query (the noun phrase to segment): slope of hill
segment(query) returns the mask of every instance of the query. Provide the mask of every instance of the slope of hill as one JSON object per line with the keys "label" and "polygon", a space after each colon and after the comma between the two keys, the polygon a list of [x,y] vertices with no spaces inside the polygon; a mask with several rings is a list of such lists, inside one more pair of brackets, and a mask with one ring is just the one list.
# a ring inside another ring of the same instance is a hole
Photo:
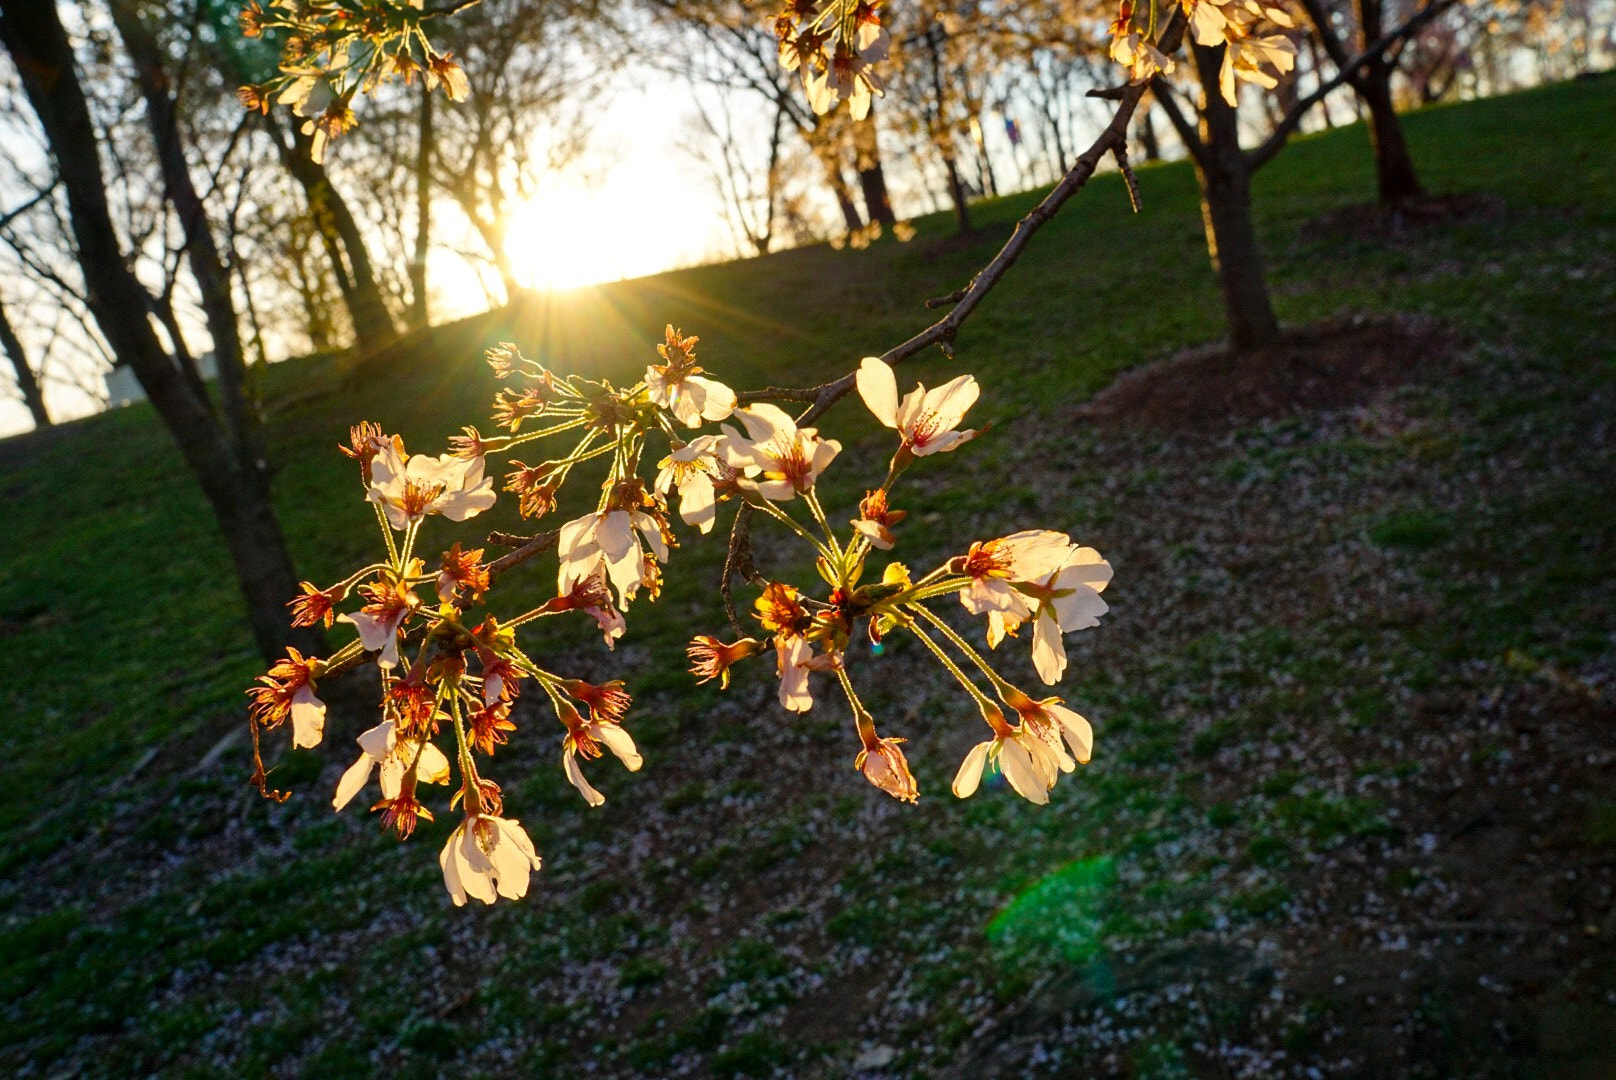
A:
{"label": "slope of hill", "polygon": [[[582,677],[629,679],[645,771],[601,776],[608,804],[591,812],[560,776],[557,732],[531,707],[493,769],[546,860],[527,901],[487,911],[450,908],[434,860],[451,815],[398,846],[357,805],[333,817],[327,795],[368,715],[363,681],[340,693],[321,752],[281,755],[275,781],[298,795],[278,808],[251,795],[242,748],[226,742],[258,667],[204,503],[147,408],[136,407],[0,446],[8,541],[0,552],[0,755],[0,1060],[16,1075],[578,1075],[592,1061],[598,1075],[1278,1075],[1609,1075],[1616,1063],[1598,1033],[1616,1020],[1616,758],[1609,746],[1616,672],[1616,434],[1611,431],[1616,325],[1616,81],[1609,77],[1410,115],[1409,138],[1431,189],[1473,195],[1466,212],[1389,236],[1341,212],[1373,189],[1362,127],[1297,141],[1262,176],[1255,196],[1281,318],[1293,324],[1395,315],[1443,354],[1312,410],[1245,424],[1075,410],[1119,373],[1216,338],[1219,320],[1189,169],[1181,164],[1141,169],[1145,211],[1133,217],[1117,176],[1101,177],[1060,215],[960,336],[957,355],[905,367],[900,382],[975,372],[994,431],[917,478],[900,555],[918,565],[976,539],[1037,525],[1067,528],[1117,565],[1110,617],[1073,643],[1067,697],[1096,723],[1096,758],[1036,809],[995,788],[960,804],[947,785],[979,722],[912,648],[861,661],[884,731],[909,737],[923,802],[900,807],[857,777],[845,711],[831,700],[803,719],[778,710],[763,670],[721,695],[682,672],[681,641],[723,623],[713,596],[722,541],[693,539],[676,552],[667,590],[610,656],[575,625],[534,634],[531,646]],[[642,369],[665,322],[701,336],[703,363],[735,386],[817,383],[927,325],[923,299],[959,288],[1036,196],[985,204],[980,234],[957,240],[929,220],[913,242],[856,252],[816,248],[621,284],[448,326],[362,363],[292,362],[267,371],[279,505],[304,574],[330,581],[367,558],[372,520],[338,444],[352,421],[374,418],[422,451],[484,414],[495,390],[480,350],[505,337],[560,368],[628,374]],[[848,512],[877,480],[886,440],[853,401],[824,420],[850,447],[826,478],[831,504]],[[543,596],[554,564],[536,563],[513,588],[512,607]],[[479,524],[517,526],[507,505]]]}

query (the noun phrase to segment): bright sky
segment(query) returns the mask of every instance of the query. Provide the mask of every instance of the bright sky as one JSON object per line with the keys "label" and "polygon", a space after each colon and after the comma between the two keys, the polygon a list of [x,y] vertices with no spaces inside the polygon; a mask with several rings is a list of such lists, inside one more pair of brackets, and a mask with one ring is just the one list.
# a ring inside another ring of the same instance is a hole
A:
{"label": "bright sky", "polygon": [[[692,110],[687,94],[663,84],[653,91],[630,87],[619,88],[599,114],[582,167],[549,180],[530,203],[513,211],[511,252],[523,284],[536,289],[569,288],[646,275],[709,258],[724,247],[726,235],[716,194],[686,153],[676,147]],[[470,308],[484,306],[480,291],[464,298]],[[645,85],[644,72],[635,82]]]}

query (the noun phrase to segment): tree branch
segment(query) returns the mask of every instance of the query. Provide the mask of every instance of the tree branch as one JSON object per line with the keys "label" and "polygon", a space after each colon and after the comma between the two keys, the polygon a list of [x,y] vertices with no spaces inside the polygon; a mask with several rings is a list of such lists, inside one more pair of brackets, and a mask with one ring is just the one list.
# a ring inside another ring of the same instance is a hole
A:
{"label": "tree branch", "polygon": [[1265,141],[1246,155],[1248,169],[1254,172],[1274,157],[1284,146],[1307,112],[1322,99],[1337,88],[1352,81],[1360,68],[1372,63],[1385,52],[1410,37],[1458,2],[1458,0],[1430,0],[1421,10],[1365,48],[1361,54],[1339,69],[1335,76],[1295,103]]}
{"label": "tree branch", "polygon": [[[1147,85],[1126,86],[1110,123],[1045,198],[1018,223],[1011,237],[989,263],[973,277],[948,314],[924,330],[879,356],[884,363],[894,366],[936,344],[948,354],[959,329],[1024,252],[1033,235],[1055,215],[1063,205],[1089,182],[1100,160],[1119,146],[1125,147],[1127,127]],[[770,388],[737,394],[739,404],[763,400],[811,401],[809,408],[796,420],[800,426],[811,423],[854,388],[856,372],[850,372],[836,380],[808,388],[792,389]],[[1177,8],[1160,35],[1158,47],[1170,55],[1182,42],[1186,22]]]}
{"label": "tree branch", "polygon": [[[960,327],[1019,258],[1033,237],[1092,177],[1097,165],[1108,153],[1125,162],[1127,127],[1148,85],[1142,83],[1121,88],[1117,109],[1108,125],[1044,199],[1018,223],[1011,237],[989,263],[978,272],[964,290],[938,300],[955,305],[942,319],[879,357],[892,367],[936,344],[952,356],[952,343]],[[811,405],[796,419],[799,426],[809,425],[855,387],[856,370],[833,381],[807,388],[769,388],[737,394],[738,404],[764,400],[808,401]],[[749,529],[752,508],[744,506],[736,513],[720,587],[728,619],[737,633],[743,633],[734,608],[730,582],[738,572],[757,585],[764,581],[751,561]],[[1181,9],[1175,7],[1159,38],[1158,48],[1170,55],[1179,48],[1187,25]]]}
{"label": "tree branch", "polygon": [[462,10],[477,5],[481,0],[450,0],[440,6],[433,7],[423,11],[418,20],[424,22],[433,19],[450,16]]}
{"label": "tree branch", "polygon": [[1159,76],[1151,81],[1155,99],[1162,108],[1186,149],[1196,163],[1204,168],[1208,163],[1209,149],[1178,104],[1171,84]]}
{"label": "tree branch", "polygon": [[551,530],[531,537],[519,537],[501,532],[493,532],[488,535],[487,542],[498,546],[515,548],[488,565],[491,583],[506,571],[556,546],[559,538],[559,530]]}

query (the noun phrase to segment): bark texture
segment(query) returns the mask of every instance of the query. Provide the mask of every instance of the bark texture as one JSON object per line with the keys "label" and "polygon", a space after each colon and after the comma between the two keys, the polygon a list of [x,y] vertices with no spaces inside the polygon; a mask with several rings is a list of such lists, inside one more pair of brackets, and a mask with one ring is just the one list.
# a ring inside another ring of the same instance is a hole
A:
{"label": "bark texture", "polygon": [[1239,351],[1276,341],[1279,329],[1265,277],[1251,209],[1249,165],[1240,146],[1237,112],[1222,99],[1218,79],[1223,47],[1191,46],[1202,91],[1200,138],[1202,152],[1194,156],[1202,193],[1202,207],[1209,254],[1216,273],[1226,314],[1230,345]]}
{"label": "bark texture", "polygon": [[0,344],[12,364],[18,386],[36,428],[50,427],[52,421],[46,408],[41,386],[38,377],[28,362],[25,350],[3,306],[0,306]]}

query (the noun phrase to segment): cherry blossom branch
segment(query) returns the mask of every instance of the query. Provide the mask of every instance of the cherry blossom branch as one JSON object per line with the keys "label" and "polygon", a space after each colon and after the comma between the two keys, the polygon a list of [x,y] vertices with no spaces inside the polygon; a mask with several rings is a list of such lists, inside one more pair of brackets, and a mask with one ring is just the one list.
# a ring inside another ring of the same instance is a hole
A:
{"label": "cherry blossom branch", "polygon": [[[963,290],[927,301],[928,306],[954,305],[941,320],[879,356],[884,363],[895,366],[936,344],[950,355],[956,333],[1024,252],[1034,234],[1052,219],[1062,206],[1088,183],[1104,156],[1125,151],[1127,127],[1148,85],[1143,83],[1124,87],[1117,98],[1117,109],[1108,125],[1044,199],[1018,223],[1011,237]],[[720,588],[727,618],[737,633],[743,633],[733,599],[732,582],[737,575],[756,585],[766,581],[753,562],[750,543],[751,506],[743,505],[738,509],[731,531]],[[857,372],[850,372],[837,380],[810,387],[793,388],[769,387],[736,395],[740,404],[766,400],[807,402],[808,407],[796,421],[806,427],[853,389]],[[512,549],[488,565],[490,580],[556,546],[560,531],[553,530],[526,538],[498,531],[489,533],[487,543]],[[1177,8],[1161,31],[1157,47],[1170,54],[1181,45],[1187,23]],[[358,666],[367,656],[362,653],[330,665],[321,677],[331,677]]]}
{"label": "cherry blossom branch", "polygon": [[497,580],[502,573],[556,546],[559,539],[559,530],[551,530],[529,537],[522,537],[502,532],[491,532],[487,537],[487,542],[493,545],[515,549],[488,564],[490,582]]}
{"label": "cherry blossom branch", "polygon": [[[1045,198],[1018,223],[1011,237],[989,263],[975,275],[944,317],[904,342],[880,355],[881,361],[894,366],[936,344],[948,354],[959,329],[1022,254],[1035,234],[1091,179],[1100,161],[1118,147],[1125,147],[1127,127],[1148,84],[1128,85],[1121,93],[1113,119]],[[769,388],[737,394],[741,404],[765,400],[803,401],[811,404],[797,420],[798,427],[808,425],[854,388],[856,372],[850,372],[836,380],[808,388]],[[1177,8],[1162,30],[1158,43],[1159,50],[1170,55],[1181,44],[1187,22]]]}
{"label": "cherry blossom branch", "polygon": [[[1009,240],[963,290],[926,301],[926,307],[953,305],[947,314],[929,327],[879,356],[884,363],[894,366],[936,344],[951,356],[953,341],[959,329],[1022,254],[1036,232],[1053,218],[1063,205],[1087,184],[1106,154],[1115,154],[1126,175],[1126,135],[1129,123],[1149,84],[1141,83],[1122,87],[1112,120],[1044,199],[1018,223]],[[857,371],[830,382],[807,388],[769,388],[737,394],[738,404],[767,400],[808,402],[809,406],[797,419],[798,427],[807,426],[853,389]],[[742,506],[735,516],[720,585],[727,617],[737,634],[743,634],[735,609],[732,593],[733,578],[739,573],[755,584],[764,581],[752,562],[750,552],[750,507]],[[1163,53],[1172,54],[1182,43],[1187,20],[1176,6],[1157,40]],[[1130,200],[1137,211],[1138,199],[1130,182]]]}

